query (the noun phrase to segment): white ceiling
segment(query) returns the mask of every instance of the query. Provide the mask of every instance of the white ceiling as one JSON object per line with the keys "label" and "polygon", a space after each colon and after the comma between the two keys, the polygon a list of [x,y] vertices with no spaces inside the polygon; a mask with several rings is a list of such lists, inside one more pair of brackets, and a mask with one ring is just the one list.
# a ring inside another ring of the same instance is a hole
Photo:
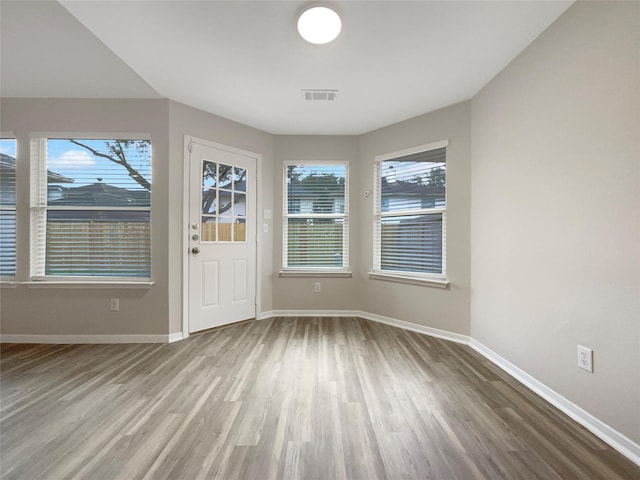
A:
{"label": "white ceiling", "polygon": [[[296,15],[308,1],[61,1],[62,7],[54,2],[1,2],[2,24],[1,42],[1,95],[9,97],[166,97],[275,134],[359,134],[471,98],[571,5],[572,1],[338,1],[330,3],[340,10],[344,27],[338,39],[327,46],[306,44],[295,32]],[[304,102],[301,89],[338,89],[336,102]]]}

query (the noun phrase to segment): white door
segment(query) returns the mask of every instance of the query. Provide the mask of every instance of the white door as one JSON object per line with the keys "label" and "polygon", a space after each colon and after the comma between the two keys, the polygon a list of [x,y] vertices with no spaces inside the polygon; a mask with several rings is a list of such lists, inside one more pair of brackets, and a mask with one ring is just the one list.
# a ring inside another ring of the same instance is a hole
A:
{"label": "white door", "polygon": [[218,148],[192,143],[190,152],[189,235],[189,274],[188,279],[189,331],[194,332],[255,317],[256,303],[256,158]]}

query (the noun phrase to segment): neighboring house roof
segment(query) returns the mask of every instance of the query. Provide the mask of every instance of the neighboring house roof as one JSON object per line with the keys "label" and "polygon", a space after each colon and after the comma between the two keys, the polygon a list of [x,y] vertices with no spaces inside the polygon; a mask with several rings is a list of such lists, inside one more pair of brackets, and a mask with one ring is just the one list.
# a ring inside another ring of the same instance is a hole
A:
{"label": "neighboring house roof", "polygon": [[130,222],[149,223],[150,213],[148,210],[108,210],[96,208],[92,210],[51,210],[48,212],[47,219],[48,222],[80,222],[85,221],[89,222],[98,221],[115,222],[119,223],[126,222]]}
{"label": "neighboring house roof", "polygon": [[[382,194],[385,196],[394,196],[407,197],[416,196],[420,197],[429,196],[445,196],[445,187],[437,185],[426,185],[410,182],[401,181],[387,182],[383,179],[382,186]],[[289,196],[295,198],[315,198],[328,196],[343,197],[344,193],[334,188],[323,191],[298,184],[288,184]]]}
{"label": "neighboring house roof", "polygon": [[130,190],[103,183],[93,183],[93,184],[72,188],[68,188],[64,190],[62,198],[49,201],[49,205],[77,205],[90,206],[94,205],[99,206],[124,206],[149,205],[150,193],[145,190]]}
{"label": "neighboring house roof", "polygon": [[7,171],[15,171],[16,167],[16,162],[15,158],[5,154],[1,153],[0,154],[0,171],[4,172]]}
{"label": "neighboring house roof", "polygon": [[383,196],[398,196],[405,197],[416,196],[420,197],[429,196],[445,196],[445,187],[443,186],[426,184],[426,185],[410,182],[400,181],[388,182],[383,179],[382,184],[382,192]]}
{"label": "neighboring house roof", "polygon": [[[405,224],[413,224],[411,225],[420,224],[435,224],[440,227],[440,231],[439,235],[441,235],[442,214],[422,214],[418,216],[414,216],[410,218],[404,218],[396,223]],[[408,235],[412,235],[417,232],[407,232]]]}
{"label": "neighboring house roof", "polygon": [[[16,167],[16,159],[8,155],[0,153],[0,173],[5,174],[10,173],[15,173]],[[48,183],[73,183],[74,180],[66,177],[57,173],[47,170],[47,179]]]}

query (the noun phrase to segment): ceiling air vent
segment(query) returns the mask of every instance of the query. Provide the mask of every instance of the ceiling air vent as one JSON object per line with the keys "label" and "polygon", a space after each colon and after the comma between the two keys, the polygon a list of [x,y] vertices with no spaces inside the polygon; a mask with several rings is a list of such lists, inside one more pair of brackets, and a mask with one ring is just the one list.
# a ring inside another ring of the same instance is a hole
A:
{"label": "ceiling air vent", "polygon": [[339,90],[302,90],[302,94],[305,101],[332,101],[336,99]]}

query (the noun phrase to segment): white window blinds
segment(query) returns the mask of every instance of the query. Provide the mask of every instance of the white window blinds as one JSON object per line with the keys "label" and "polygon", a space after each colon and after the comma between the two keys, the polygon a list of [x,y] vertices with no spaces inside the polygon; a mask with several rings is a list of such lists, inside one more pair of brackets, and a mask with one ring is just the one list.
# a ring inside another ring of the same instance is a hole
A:
{"label": "white window blinds", "polygon": [[283,253],[284,268],[295,269],[346,269],[348,265],[348,169],[346,163],[314,164],[285,164],[284,212]]}
{"label": "white window blinds", "polygon": [[446,142],[441,142],[402,153],[392,154],[377,158],[375,174],[376,180],[376,199],[374,249],[374,271],[378,271],[391,273],[445,276],[446,228]]}
{"label": "white window blinds", "polygon": [[151,235],[150,224],[151,202],[151,145],[148,139],[128,139],[34,138],[32,142],[32,215],[31,277],[70,277],[149,278],[151,274]]}
{"label": "white window blinds", "polygon": [[2,138],[0,141],[0,276],[7,277],[14,277],[16,274],[16,166],[16,140],[13,138]]}

